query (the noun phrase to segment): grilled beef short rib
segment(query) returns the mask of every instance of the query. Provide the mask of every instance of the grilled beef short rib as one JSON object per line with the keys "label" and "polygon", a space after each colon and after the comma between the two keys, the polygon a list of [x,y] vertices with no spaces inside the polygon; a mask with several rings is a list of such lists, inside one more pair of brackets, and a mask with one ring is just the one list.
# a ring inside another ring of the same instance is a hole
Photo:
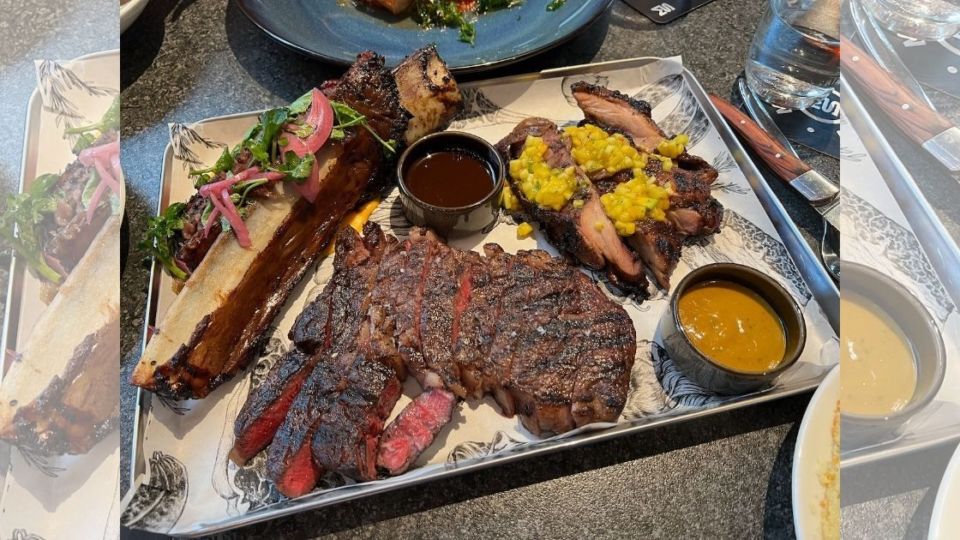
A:
{"label": "grilled beef short rib", "polygon": [[[299,280],[331,240],[342,217],[359,202],[391,183],[390,166],[397,153],[385,152],[381,141],[394,140],[401,146],[427,132],[443,129],[459,108],[461,99],[455,81],[434,47],[425,47],[400,64],[393,72],[385,68],[383,58],[365,51],[336,84],[323,86],[329,97],[351,106],[365,117],[367,129],[349,129],[343,142],[332,142],[319,151],[321,190],[315,204],[299,198],[289,190],[275,189],[247,219],[262,227],[251,226],[251,237],[256,248],[226,258],[225,253],[237,252],[236,245],[222,236],[210,246],[204,239],[199,222],[202,211],[195,202],[177,246],[178,262],[183,268],[197,267],[183,294],[176,299],[148,345],[135,370],[132,383],[174,399],[201,398],[246,367],[269,334],[265,331]],[[223,274],[230,276],[229,287],[223,287]],[[203,301],[213,296],[219,300],[212,303]],[[214,289],[218,295],[205,295]],[[249,159],[241,153],[239,161]]]}

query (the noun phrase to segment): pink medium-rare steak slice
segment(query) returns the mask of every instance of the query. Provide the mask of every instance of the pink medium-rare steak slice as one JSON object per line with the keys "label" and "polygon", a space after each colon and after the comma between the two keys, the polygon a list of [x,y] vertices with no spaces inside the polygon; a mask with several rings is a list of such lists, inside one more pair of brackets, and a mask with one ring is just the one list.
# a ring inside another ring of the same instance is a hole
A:
{"label": "pink medium-rare steak slice", "polygon": [[461,380],[459,365],[454,360],[454,348],[459,332],[460,320],[469,300],[470,292],[470,277],[475,268],[482,264],[480,255],[474,252],[454,249],[438,242],[424,282],[423,298],[421,302],[420,325],[421,345],[428,372],[419,382],[426,388],[446,388],[460,397],[466,397],[467,392]]}
{"label": "pink medium-rare steak slice", "polygon": [[373,287],[379,263],[388,245],[387,239],[379,229],[371,229],[369,234],[362,238],[357,235],[338,235],[336,242],[335,272],[330,285],[298,315],[290,334],[296,346],[276,362],[260,385],[251,391],[235,423],[235,443],[230,458],[240,466],[268,445],[282,422],[294,398],[316,363],[330,350],[340,350],[355,339],[366,310],[369,290]]}
{"label": "pink medium-rare steak slice", "polygon": [[393,475],[401,474],[409,468],[424,450],[430,446],[439,432],[451,419],[453,411],[458,401],[454,394],[442,389],[430,389],[425,391],[407,405],[386,429],[381,438],[377,460],[377,464]]}
{"label": "pink medium-rare steak slice", "polygon": [[379,342],[392,341],[407,371],[414,376],[423,386],[437,386],[439,381],[428,380],[430,371],[423,356],[420,321],[424,291],[425,279],[429,272],[434,253],[441,244],[438,237],[433,232],[422,229],[412,229],[408,239],[402,242],[400,248],[393,250],[384,257],[376,281],[377,285],[371,292],[370,304],[373,308],[370,314],[370,320],[376,319],[379,326],[371,330],[372,338],[380,337]]}
{"label": "pink medium-rare steak slice", "polygon": [[[611,300],[577,268],[538,250],[507,254],[494,244],[484,246],[485,256],[451,248],[429,231],[413,229],[408,240],[394,243],[389,237],[371,243],[386,246],[378,266],[368,257],[356,268],[337,267],[328,287],[332,299],[339,287],[367,290],[364,315],[342,319],[360,328],[343,328],[353,339],[326,352],[305,382],[270,448],[268,470],[282,492],[292,497],[311,489],[323,471],[334,471],[359,480],[375,479],[377,464],[394,474],[406,468],[431,442],[447,418],[458,390],[470,398],[492,393],[506,415],[520,414],[523,425],[536,434],[559,433],[596,421],[614,421],[624,405],[636,347],[633,325],[623,308]],[[397,399],[404,368],[415,375],[425,391],[381,438],[383,425]],[[372,288],[364,289],[361,279],[342,280],[349,270],[355,276],[364,266],[377,266]],[[347,228],[341,235],[357,237],[353,244],[343,239],[343,245],[358,248],[372,244]],[[364,229],[367,237],[383,234],[371,223]]]}
{"label": "pink medium-rare steak slice", "polygon": [[294,400],[284,420],[268,448],[267,467],[267,476],[271,479],[282,494],[292,498],[305,494],[312,490],[324,471],[314,462],[310,443],[320,415],[316,412],[326,410],[337,400],[342,389],[340,385],[343,379],[344,369],[340,362],[321,360],[314,368]]}

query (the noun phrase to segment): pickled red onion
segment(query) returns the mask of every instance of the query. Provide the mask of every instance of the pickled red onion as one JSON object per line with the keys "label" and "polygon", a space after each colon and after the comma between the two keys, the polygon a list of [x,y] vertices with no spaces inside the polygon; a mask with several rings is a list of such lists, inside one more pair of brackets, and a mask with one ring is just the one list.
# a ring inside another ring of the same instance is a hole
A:
{"label": "pickled red onion", "polygon": [[312,103],[306,119],[307,123],[314,127],[314,132],[304,140],[307,149],[311,153],[316,153],[328,140],[333,128],[334,115],[332,107],[326,96],[314,87],[312,94]]}
{"label": "pickled red onion", "polygon": [[82,164],[88,167],[94,167],[100,179],[100,182],[94,192],[86,208],[86,218],[88,223],[91,221],[107,187],[116,195],[120,197],[120,180],[122,176],[119,157],[120,147],[118,139],[109,143],[87,148],[80,152],[78,159]]}
{"label": "pickled red onion", "polygon": [[105,190],[106,190],[107,186],[106,182],[102,181],[97,186],[85,211],[87,224],[91,223],[97,208]]}
{"label": "pickled red onion", "polygon": [[216,221],[220,217],[220,212],[218,208],[214,207],[204,225],[204,237],[207,237],[211,228]]}
{"label": "pickled red onion", "polygon": [[230,198],[230,194],[226,189],[220,192],[212,195],[210,199],[215,208],[227,219],[234,231],[234,233],[240,246],[245,248],[250,247],[249,233],[243,221]]}
{"label": "pickled red onion", "polygon": [[[312,99],[309,111],[305,119],[306,123],[314,128],[312,133],[305,139],[301,139],[289,130],[284,132],[287,137],[287,142],[283,151],[293,151],[300,159],[309,154],[316,154],[329,138],[333,128],[334,115],[332,107],[327,97],[314,87],[312,93]],[[304,183],[293,185],[300,195],[312,203],[316,200],[320,188],[319,183],[319,164],[314,162],[310,175]]]}
{"label": "pickled red onion", "polygon": [[119,139],[112,142],[96,146],[89,147],[81,151],[78,157],[80,162],[87,166],[91,166],[94,160],[98,158],[105,158],[108,160],[113,155],[119,155],[120,149]]}
{"label": "pickled red onion", "polygon": [[284,133],[286,141],[283,147],[283,152],[293,151],[297,156],[301,158],[309,153],[306,146],[303,141],[294,134],[286,130]]}

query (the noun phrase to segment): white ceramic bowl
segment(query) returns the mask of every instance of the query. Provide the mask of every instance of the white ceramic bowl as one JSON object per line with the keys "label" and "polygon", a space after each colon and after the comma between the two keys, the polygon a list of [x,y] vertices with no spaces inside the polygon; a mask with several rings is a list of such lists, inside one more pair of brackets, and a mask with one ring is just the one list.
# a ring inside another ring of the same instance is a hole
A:
{"label": "white ceramic bowl", "polygon": [[939,487],[932,514],[928,536],[928,540],[945,540],[960,537],[960,515],[957,511],[960,507],[960,446],[958,446],[946,470]]}
{"label": "white ceramic bowl", "polygon": [[795,449],[792,474],[792,504],[796,536],[802,539],[822,539],[822,514],[821,503],[826,492],[825,487],[821,481],[822,474],[831,464],[832,434],[833,423],[839,396],[839,368],[835,367],[825,378],[813,396],[803,417],[799,430]]}
{"label": "white ceramic bowl", "polygon": [[122,33],[128,29],[139,16],[146,6],[149,0],[129,0],[128,2],[120,6],[120,29]]}

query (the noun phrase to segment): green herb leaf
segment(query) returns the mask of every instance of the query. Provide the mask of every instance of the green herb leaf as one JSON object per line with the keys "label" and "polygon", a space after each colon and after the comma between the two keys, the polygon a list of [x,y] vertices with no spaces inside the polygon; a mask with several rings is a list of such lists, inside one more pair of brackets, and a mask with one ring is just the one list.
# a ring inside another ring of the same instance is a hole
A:
{"label": "green herb leaf", "polygon": [[29,191],[31,197],[36,197],[51,195],[51,189],[60,181],[60,175],[56,174],[45,174],[37,177],[31,184],[28,191]]}
{"label": "green herb leaf", "polygon": [[295,132],[296,136],[301,139],[305,139],[314,133],[315,130],[313,126],[309,124],[301,124]]}
{"label": "green herb leaf", "polygon": [[62,277],[59,273],[48,265],[44,258],[40,243],[40,225],[47,216],[55,211],[57,205],[52,192],[59,179],[59,175],[47,174],[36,178],[25,193],[7,195],[4,207],[0,212],[0,246],[14,251],[41,277],[55,283],[59,283]]}
{"label": "green herb leaf", "polygon": [[396,141],[391,140],[387,141],[383,140],[373,129],[369,127],[366,117],[348,105],[337,101],[331,101],[331,106],[337,119],[330,137],[336,140],[342,140],[345,136],[344,129],[349,127],[360,126],[364,127],[390,153],[396,153]]}
{"label": "green herb leaf", "polygon": [[79,136],[72,149],[73,154],[78,154],[82,151],[90,147],[94,143],[96,139],[93,134],[89,133],[84,133]]}
{"label": "green herb leaf", "polygon": [[308,154],[301,159],[293,151],[287,151],[284,156],[284,162],[278,166],[271,169],[271,170],[285,174],[287,179],[300,183],[308,179],[312,171],[316,159],[313,154]]}
{"label": "green herb leaf", "polygon": [[266,111],[262,114],[260,120],[260,128],[246,141],[244,146],[250,150],[254,158],[262,164],[268,164],[271,160],[271,154],[274,140],[280,132],[283,125],[287,122],[289,115],[287,108],[277,108]]}
{"label": "green herb leaf", "polygon": [[[213,166],[205,169],[191,169],[189,173],[190,176],[216,175],[218,173],[231,171],[235,163],[235,159],[229,150],[225,148],[220,156]],[[206,180],[205,184],[210,180]]]}
{"label": "green herb leaf", "polygon": [[120,125],[120,97],[118,94],[111,103],[111,104],[99,122],[91,125],[65,129],[65,134],[69,135],[82,134],[91,134],[90,142],[96,139],[90,132],[100,132],[101,135],[106,132],[118,129]]}
{"label": "green herb leaf", "polygon": [[88,207],[96,190],[96,189],[100,182],[100,178],[95,170],[91,169],[88,175],[88,179],[84,187],[81,197],[81,201],[85,209]]}
{"label": "green herb leaf", "polygon": [[564,5],[566,0],[552,0],[548,4],[546,8],[547,11],[555,11],[560,8]]}
{"label": "green herb leaf", "polygon": [[287,109],[290,115],[294,116],[305,113],[309,108],[312,103],[312,89],[306,93],[289,105]]}
{"label": "green herb leaf", "polygon": [[187,275],[174,261],[171,242],[177,231],[182,229],[184,225],[183,215],[187,204],[178,202],[170,205],[165,211],[158,216],[150,218],[143,238],[138,244],[138,248],[148,251],[163,267],[170,275],[179,280],[186,279]]}

